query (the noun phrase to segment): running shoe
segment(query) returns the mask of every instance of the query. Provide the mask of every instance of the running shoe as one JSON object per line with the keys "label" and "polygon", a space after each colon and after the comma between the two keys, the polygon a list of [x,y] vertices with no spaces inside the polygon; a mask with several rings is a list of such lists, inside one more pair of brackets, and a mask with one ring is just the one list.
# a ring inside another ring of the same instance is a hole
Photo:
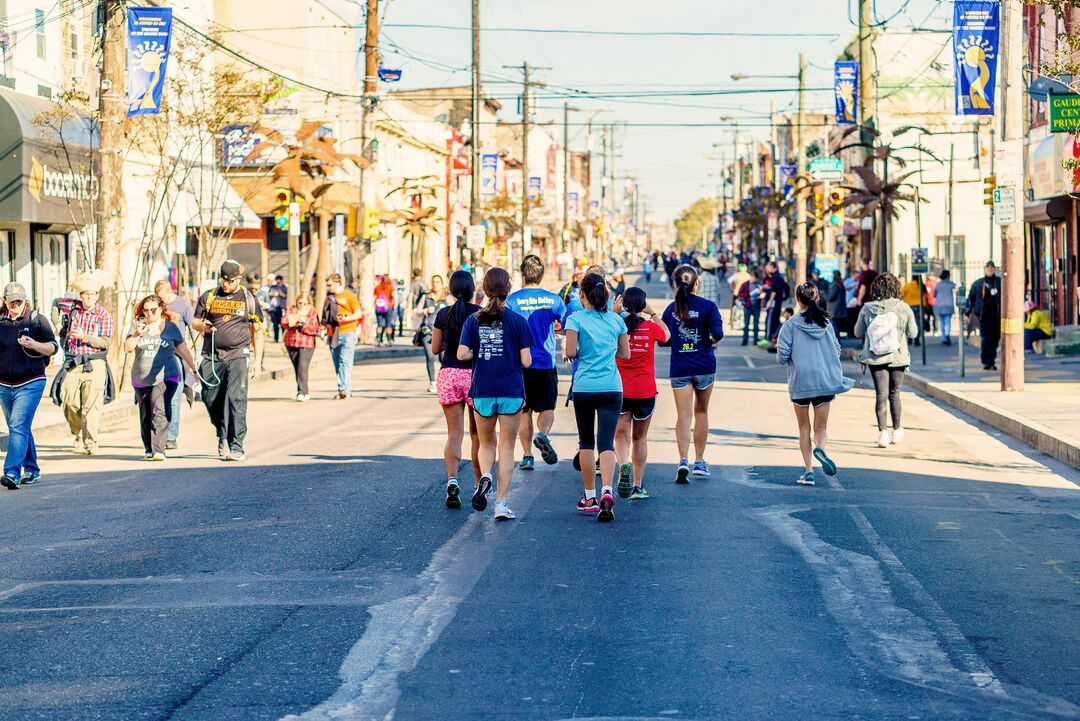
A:
{"label": "running shoe", "polygon": [[153,456],[153,452],[145,452],[144,455],[144,460],[148,460],[147,461],[151,460]]}
{"label": "running shoe", "polygon": [[[166,454],[162,452],[156,452],[151,455],[152,456],[148,459],[155,462],[166,461]],[[230,454],[230,458],[233,454]],[[233,460],[239,460],[238,458]]]}
{"label": "running shoe", "polygon": [[617,490],[619,497],[624,499],[630,497],[632,489],[632,464],[623,462],[620,466]]}
{"label": "running shoe", "polygon": [[448,508],[461,508],[460,489],[457,479],[452,478],[447,481],[446,488],[446,493],[445,506]]}
{"label": "running shoe", "polygon": [[598,522],[610,522],[614,520],[614,514],[613,510],[615,503],[614,497],[610,491],[605,491],[602,495],[599,502],[599,511],[597,515]]}
{"label": "running shoe", "polygon": [[811,486],[815,485],[815,476],[813,472],[806,472],[801,475],[797,478],[796,483],[800,485],[806,485]]}
{"label": "running shoe", "polygon": [[427,392],[430,394],[437,394],[437,386],[435,382],[431,382],[429,386]]}
{"label": "running shoe", "polygon": [[877,446],[880,448],[887,448],[890,444],[891,440],[888,431],[883,430],[879,434],[877,442]]}
{"label": "running shoe", "polygon": [[28,471],[24,471],[21,475],[20,481],[21,485],[32,485],[37,482],[40,478],[40,474]]}
{"label": "running shoe", "polygon": [[17,490],[19,487],[19,480],[12,476],[5,474],[0,479],[0,485],[10,490]]}
{"label": "running shoe", "polygon": [[508,505],[506,501],[496,501],[494,516],[495,520],[508,520],[515,519],[516,515]]}
{"label": "running shoe", "polygon": [[632,491],[630,496],[630,500],[639,500],[648,499],[650,496],[646,489],[642,486],[635,486]]}
{"label": "running shoe", "polygon": [[586,513],[597,513],[600,509],[599,505],[595,497],[590,499],[585,496],[584,491],[577,504],[577,510]]}
{"label": "running shoe", "polygon": [[711,472],[708,463],[703,460],[699,460],[694,463],[691,473],[695,476],[705,476],[703,477],[711,476]]}
{"label": "running shoe", "polygon": [[892,444],[901,444],[905,437],[905,430],[901,427],[893,430],[891,440]]}
{"label": "running shoe", "polygon": [[678,484],[689,484],[690,468],[687,459],[682,459],[680,462],[677,473],[676,482]]}
{"label": "running shoe", "polygon": [[518,465],[521,470],[535,470],[535,462],[533,456],[524,456]]}
{"label": "running shoe", "polygon": [[837,466],[826,453],[824,449],[816,446],[813,450],[813,456],[818,460],[822,467],[823,472],[828,476],[835,476],[837,473]]}
{"label": "running shoe", "polygon": [[539,451],[544,462],[549,465],[555,465],[558,461],[558,456],[546,434],[540,432],[534,437],[533,444]]}
{"label": "running shoe", "polygon": [[490,476],[483,475],[477,485],[471,501],[474,510],[479,511],[484,511],[487,507],[487,495],[490,491],[492,487],[492,482]]}
{"label": "running shoe", "polygon": [[228,456],[229,452],[229,446],[227,440],[223,439],[219,439],[218,448],[218,457],[224,460]]}
{"label": "running shoe", "polygon": [[[245,460],[245,452],[241,449],[237,449],[235,450],[231,450],[226,457],[225,461],[240,462]],[[164,461],[164,458],[160,459]]]}

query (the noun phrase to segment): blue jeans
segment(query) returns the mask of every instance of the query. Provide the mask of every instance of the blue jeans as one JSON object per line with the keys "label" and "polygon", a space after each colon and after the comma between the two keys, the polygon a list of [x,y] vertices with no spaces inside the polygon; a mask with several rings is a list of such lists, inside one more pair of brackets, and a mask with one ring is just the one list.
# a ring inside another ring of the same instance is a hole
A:
{"label": "blue jeans", "polygon": [[180,384],[176,391],[172,397],[171,415],[167,433],[167,441],[172,442],[177,442],[180,428],[180,416],[182,399],[184,398],[184,382],[182,378]]}
{"label": "blue jeans", "polygon": [[23,470],[36,474],[40,472],[35,445],[31,430],[32,422],[45,388],[46,380],[42,378],[18,387],[0,386],[0,403],[8,428],[8,440],[7,451],[4,461],[4,474],[19,479]]}
{"label": "blue jeans", "polygon": [[755,302],[747,303],[743,302],[744,313],[743,326],[743,335],[742,342],[744,345],[748,343],[751,323],[753,324],[753,342],[757,344],[759,336],[760,302]]}
{"label": "blue jeans", "polygon": [[949,338],[951,334],[951,322],[953,314],[951,313],[944,314],[938,314],[939,328],[942,338],[945,339]]}
{"label": "blue jeans", "polygon": [[336,372],[338,390],[351,393],[351,382],[357,338],[356,332],[339,333],[339,342],[337,346],[331,349],[332,356]]}

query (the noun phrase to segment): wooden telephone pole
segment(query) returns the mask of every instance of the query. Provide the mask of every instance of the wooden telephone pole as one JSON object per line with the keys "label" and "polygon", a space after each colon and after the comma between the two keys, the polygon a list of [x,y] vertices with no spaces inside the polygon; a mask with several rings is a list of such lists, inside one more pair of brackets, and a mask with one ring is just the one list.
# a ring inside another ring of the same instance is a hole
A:
{"label": "wooden telephone pole", "polygon": [[[535,70],[548,70],[552,68],[532,66],[528,62],[524,62],[519,66],[503,66],[504,68],[521,70],[523,75],[522,107],[521,118],[522,144],[522,156],[521,160],[522,174],[521,227],[521,253],[522,257],[530,249],[531,238],[528,232],[529,188],[528,139],[531,122],[530,99],[530,90],[533,85],[543,86],[543,83],[537,83],[530,80],[530,73]],[[508,249],[507,258],[508,267],[513,268],[517,264],[510,249]]]}
{"label": "wooden telephone pole", "polygon": [[[1002,226],[1002,259],[1003,263],[1001,325],[1001,387],[1003,391],[1023,391],[1024,384],[1023,318],[1024,314],[1025,260],[1022,203],[1023,177],[1022,152],[1016,155],[1020,168],[996,168],[998,176],[1014,176],[1013,196],[1016,200],[1015,222]],[[1023,138],[1024,89],[1022,71],[1024,54],[1021,0],[1006,0],[1001,3],[1002,19],[1001,69],[1004,73],[1001,82],[1002,100],[1002,141],[1005,146],[1021,146]]]}
{"label": "wooden telephone pole", "polygon": [[[366,0],[365,41],[365,65],[364,90],[361,102],[361,147],[366,153],[369,140],[373,135],[371,124],[372,111],[378,102],[378,39],[379,33],[378,10],[378,0]],[[371,241],[363,237],[366,211],[369,204],[365,192],[366,171],[362,163],[359,169],[357,232],[361,258],[358,271],[357,290],[366,320],[364,333],[370,336],[375,315],[374,302],[374,260],[371,250]],[[374,166],[375,158],[373,152],[370,161]]]}
{"label": "wooden telephone pole", "polygon": [[[102,35],[102,63],[99,96],[100,135],[99,194],[96,209],[96,233],[94,267],[100,272],[103,280],[99,301],[119,324],[121,300],[119,296],[119,260],[123,229],[123,217],[125,202],[122,184],[123,168],[124,121],[126,116],[125,67],[125,14],[120,0],[103,0],[104,20]],[[119,333],[115,333],[109,349],[109,358],[115,368],[119,355]]]}

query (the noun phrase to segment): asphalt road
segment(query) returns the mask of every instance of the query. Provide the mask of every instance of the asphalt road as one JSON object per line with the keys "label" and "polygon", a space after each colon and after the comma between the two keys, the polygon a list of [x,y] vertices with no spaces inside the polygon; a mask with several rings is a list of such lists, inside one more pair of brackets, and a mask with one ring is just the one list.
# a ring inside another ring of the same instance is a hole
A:
{"label": "asphalt road", "polygon": [[[722,342],[719,379],[711,410],[711,478],[675,487],[674,407],[663,383],[653,428],[647,502],[617,504],[614,524],[600,524],[574,511],[581,484],[567,462],[516,475],[511,501],[519,520],[496,525],[487,514],[442,508],[442,421],[417,359],[357,367],[357,398],[331,401],[329,373],[315,378],[315,401],[297,405],[285,380],[255,387],[247,463],[229,465],[216,460],[212,430],[197,409],[185,417],[179,456],[163,464],[144,463],[133,426],[109,433],[102,457],[76,458],[59,446],[46,448],[45,477],[38,486],[0,494],[0,719],[13,719],[416,719],[1036,719],[1080,717],[1080,494],[1077,473],[912,394],[904,397],[908,439],[899,447],[877,450],[868,376],[834,405],[831,449],[842,470],[834,483],[798,488],[794,419],[774,356]],[[575,450],[572,414],[560,408],[553,438],[563,458]]]}

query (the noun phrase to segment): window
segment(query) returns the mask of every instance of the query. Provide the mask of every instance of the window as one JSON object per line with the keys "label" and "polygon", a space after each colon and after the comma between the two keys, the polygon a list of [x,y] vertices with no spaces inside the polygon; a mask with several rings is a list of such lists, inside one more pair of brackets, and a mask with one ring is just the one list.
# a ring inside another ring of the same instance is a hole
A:
{"label": "window", "polygon": [[72,31],[70,35],[71,53],[71,59],[77,61],[79,58],[79,35],[77,31]]}
{"label": "window", "polygon": [[964,250],[965,237],[961,235],[953,235],[950,242],[950,236],[940,235],[935,237],[936,247],[936,257],[941,259],[945,268],[954,267],[964,263],[965,259]]}
{"label": "window", "polygon": [[35,21],[35,29],[37,49],[37,56],[41,59],[46,59],[46,46],[45,23],[45,11],[42,9],[35,9],[34,13]]}
{"label": "window", "polygon": [[52,97],[52,89],[48,86],[39,84],[37,87],[37,92],[39,96],[44,98],[51,99]]}

